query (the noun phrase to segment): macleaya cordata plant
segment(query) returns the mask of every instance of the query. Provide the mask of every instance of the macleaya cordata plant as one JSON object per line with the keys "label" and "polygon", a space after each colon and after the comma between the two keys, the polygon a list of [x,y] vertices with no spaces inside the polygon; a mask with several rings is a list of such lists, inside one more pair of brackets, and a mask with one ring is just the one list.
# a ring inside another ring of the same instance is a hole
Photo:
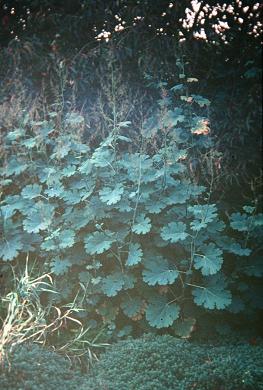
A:
{"label": "macleaya cordata plant", "polygon": [[63,129],[56,129],[56,113],[51,113],[49,120],[37,121],[24,120],[20,127],[12,130],[3,138],[7,158],[2,172],[1,221],[2,225],[0,257],[5,262],[19,260],[22,254],[34,254],[56,278],[56,288],[61,292],[57,299],[65,301],[80,288],[85,293],[81,301],[88,324],[101,320],[124,335],[136,323],[156,329],[173,327],[175,333],[183,337],[188,337],[200,313],[226,310],[235,313],[241,312],[256,299],[248,282],[248,276],[259,277],[263,274],[259,261],[259,248],[257,240],[262,224],[262,214],[258,214],[255,204],[244,206],[243,210],[227,215],[213,199],[212,186],[201,185],[193,175],[193,162],[213,147],[208,120],[206,116],[210,102],[201,96],[190,94],[186,85],[197,79],[188,80],[169,89],[165,83],[158,83],[162,95],[153,113],[144,123],[141,130],[139,147],[128,137],[130,122],[121,122],[114,127],[100,145],[91,150],[78,136],[78,127],[83,124],[83,117],[75,113],[69,113],[64,117]]}

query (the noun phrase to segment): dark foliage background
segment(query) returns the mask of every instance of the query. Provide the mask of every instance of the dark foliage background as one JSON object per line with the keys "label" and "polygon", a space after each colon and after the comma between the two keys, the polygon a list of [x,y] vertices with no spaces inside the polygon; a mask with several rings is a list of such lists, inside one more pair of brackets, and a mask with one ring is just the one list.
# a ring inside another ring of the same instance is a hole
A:
{"label": "dark foliage background", "polygon": [[[106,74],[109,60],[106,53],[110,51],[115,63],[121,70],[122,78],[134,92],[143,88],[144,75],[148,72],[171,85],[176,81],[174,67],[178,56],[184,56],[189,74],[193,75],[199,79],[198,90],[211,99],[211,119],[222,157],[221,167],[226,170],[225,176],[232,181],[244,182],[251,181],[251,176],[258,175],[261,141],[260,111],[261,93],[261,63],[260,24],[261,6],[256,1],[230,2],[226,5],[233,7],[233,12],[227,12],[226,7],[216,13],[208,12],[205,16],[201,26],[198,16],[205,5],[203,1],[191,27],[182,28],[186,7],[191,8],[191,1],[184,1],[172,3],[168,1],[82,1],[31,1],[5,1],[1,8],[2,29],[0,38],[1,50],[1,65],[0,69],[1,99],[8,102],[17,95],[20,87],[27,97],[44,99],[47,104],[54,101],[54,92],[59,82],[58,67],[62,60],[68,73],[63,88],[63,94],[66,101],[71,100],[73,89],[75,98],[75,108],[87,112],[99,93],[101,76]],[[101,31],[111,32],[111,39],[106,46],[96,40]],[[228,23],[229,29],[216,32],[214,27],[220,20]],[[195,38],[195,33],[200,30],[200,25],[206,32],[206,40]],[[113,31],[117,24],[123,22],[124,31]],[[217,6],[217,1],[209,1],[209,7]],[[131,111],[130,116],[135,117],[135,110]],[[238,17],[242,19],[242,23],[237,22]],[[19,40],[12,40],[16,36]]]}

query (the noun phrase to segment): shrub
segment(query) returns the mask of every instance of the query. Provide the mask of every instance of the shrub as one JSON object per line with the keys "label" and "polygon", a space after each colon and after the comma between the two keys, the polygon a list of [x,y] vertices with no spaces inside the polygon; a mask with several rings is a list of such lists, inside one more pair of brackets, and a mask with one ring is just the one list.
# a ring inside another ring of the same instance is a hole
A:
{"label": "shrub", "polygon": [[192,389],[197,390],[224,390],[263,389],[262,365],[263,361],[262,345],[252,346],[246,343],[216,346],[210,345],[200,345],[177,339],[169,335],[161,336],[147,336],[139,339],[122,341],[110,348],[102,357],[100,361],[94,368],[93,378],[88,381],[82,390],[94,389],[99,390],[184,390]]}
{"label": "shrub", "polygon": [[15,348],[9,361],[5,360],[0,375],[0,388],[7,390],[45,390],[66,389],[71,390],[78,389],[83,382],[83,378],[78,371],[72,371],[69,360],[53,352],[35,344],[25,344]]}

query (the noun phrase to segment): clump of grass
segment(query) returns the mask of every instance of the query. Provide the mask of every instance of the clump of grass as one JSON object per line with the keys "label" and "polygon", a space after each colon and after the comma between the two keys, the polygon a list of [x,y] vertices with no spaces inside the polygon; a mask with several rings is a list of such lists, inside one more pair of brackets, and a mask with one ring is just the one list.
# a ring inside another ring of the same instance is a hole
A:
{"label": "clump of grass", "polygon": [[[78,308],[76,302],[78,296],[70,303],[61,307],[55,306],[52,303],[48,304],[41,303],[41,294],[45,293],[58,294],[58,292],[54,289],[52,276],[47,273],[34,277],[28,266],[28,257],[24,269],[18,276],[14,267],[11,267],[13,272],[13,280],[12,291],[7,292],[2,301],[2,307],[5,315],[2,319],[2,327],[0,331],[0,362],[6,360],[15,347],[30,341],[31,342],[38,343],[43,345],[51,339],[56,341],[52,346],[58,353],[72,357],[80,357],[85,355],[88,365],[92,365],[94,361],[98,360],[95,350],[99,348],[103,348],[108,344],[97,341],[103,332],[103,328],[92,337],[89,333],[91,329],[89,327],[85,329],[82,324],[74,315],[83,309]],[[65,324],[69,321],[78,326],[74,331],[69,333],[66,338],[61,337]],[[65,343],[61,343],[61,339],[65,339]]]}

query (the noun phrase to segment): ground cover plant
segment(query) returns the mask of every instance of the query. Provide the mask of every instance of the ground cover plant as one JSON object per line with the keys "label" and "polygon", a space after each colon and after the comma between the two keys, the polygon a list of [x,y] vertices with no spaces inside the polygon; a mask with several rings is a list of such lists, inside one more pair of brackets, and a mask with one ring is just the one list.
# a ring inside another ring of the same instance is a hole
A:
{"label": "ground cover plant", "polygon": [[146,390],[155,389],[179,390],[201,389],[212,390],[216,389],[233,390],[243,389],[250,390],[262,389],[263,384],[262,359],[262,341],[257,340],[258,345],[251,345],[245,341],[229,340],[225,342],[220,341],[217,345],[208,342],[201,344],[179,339],[168,335],[164,336],[159,336],[148,334],[136,340],[132,339],[125,340],[113,345],[100,357],[100,361],[93,366],[92,370],[87,373],[81,373],[69,360],[53,351],[34,344],[26,344],[16,347],[8,359],[3,362],[0,375],[0,387],[10,390],[26,389],[30,390],[64,388],[71,390],[77,389],[86,390],[125,390]]}
{"label": "ground cover plant", "polygon": [[171,336],[157,336],[149,335],[137,340],[128,340],[120,342],[104,354],[95,369],[93,376],[82,389],[108,389],[131,390],[135,389],[148,390],[152,389],[157,390],[165,389],[170,390],[178,389],[183,390],[195,389],[200,390],[209,390],[222,389],[226,390],[251,389],[262,389],[262,345],[254,346],[247,344],[228,344],[217,346],[210,344],[200,345],[177,339]]}
{"label": "ground cover plant", "polygon": [[17,346],[9,357],[9,358],[1,362],[0,383],[0,387],[7,390],[13,390],[26,389],[35,390],[39,389],[44,390],[50,389],[54,390],[58,388],[65,388],[71,390],[78,389],[84,382],[83,378],[80,371],[72,369],[70,361],[65,357],[58,355],[51,350],[45,349],[36,344],[28,344],[26,343],[21,346]]}

